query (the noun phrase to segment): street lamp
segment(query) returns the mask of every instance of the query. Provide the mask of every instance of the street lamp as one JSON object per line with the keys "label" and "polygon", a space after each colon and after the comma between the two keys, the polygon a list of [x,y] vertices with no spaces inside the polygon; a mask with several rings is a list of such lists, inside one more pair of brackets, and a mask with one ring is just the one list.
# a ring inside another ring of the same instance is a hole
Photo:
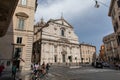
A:
{"label": "street lamp", "polygon": [[96,0],[94,0],[95,2],[95,7],[98,8],[100,7],[99,3],[105,6],[106,7],[107,7],[109,6],[104,3],[100,1]]}
{"label": "street lamp", "polygon": [[99,8],[100,5],[99,5],[97,0],[95,0],[95,7],[98,8]]}

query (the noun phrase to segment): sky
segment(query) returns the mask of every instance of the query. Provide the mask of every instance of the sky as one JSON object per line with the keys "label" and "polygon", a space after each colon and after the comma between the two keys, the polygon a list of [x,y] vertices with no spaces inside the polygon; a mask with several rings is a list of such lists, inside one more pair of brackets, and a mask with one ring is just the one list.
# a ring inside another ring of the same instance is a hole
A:
{"label": "sky", "polygon": [[57,19],[61,18],[61,14],[63,14],[64,19],[73,26],[74,30],[77,35],[79,39],[79,42],[82,43],[84,42],[85,43],[91,44],[95,46],[96,46],[97,52],[98,53],[99,53],[100,47],[103,43],[102,41],[104,36],[105,36],[109,34],[113,33],[113,30],[111,18],[108,15],[109,7],[107,7],[101,4],[102,3],[103,3],[109,6],[110,4],[110,0],[98,0],[98,2],[100,5],[100,7],[99,8],[95,8],[94,5],[95,5],[95,1],[93,0],[38,0],[38,5],[37,10],[35,16],[35,22],[39,22],[42,17],[45,21],[48,21],[50,19]]}

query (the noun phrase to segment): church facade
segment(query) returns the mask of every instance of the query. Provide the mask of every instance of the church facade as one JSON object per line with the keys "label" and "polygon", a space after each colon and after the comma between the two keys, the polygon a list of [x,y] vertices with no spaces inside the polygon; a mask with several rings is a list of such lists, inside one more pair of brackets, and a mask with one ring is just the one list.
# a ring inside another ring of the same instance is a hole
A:
{"label": "church facade", "polygon": [[72,26],[63,18],[59,19],[57,19],[55,20],[51,19],[47,22],[46,23],[42,20],[34,26],[34,35],[33,52],[33,57],[32,55],[33,59],[31,59],[35,62],[39,62],[41,65],[43,62],[48,63],[77,63],[81,62],[81,60],[79,44],[78,36],[74,33],[74,30]]}

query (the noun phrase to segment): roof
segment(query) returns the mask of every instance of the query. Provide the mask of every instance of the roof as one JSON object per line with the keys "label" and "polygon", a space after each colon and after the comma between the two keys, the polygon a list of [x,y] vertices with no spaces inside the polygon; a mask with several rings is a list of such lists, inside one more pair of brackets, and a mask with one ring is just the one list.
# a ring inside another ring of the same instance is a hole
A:
{"label": "roof", "polygon": [[96,46],[89,44],[85,43],[81,43],[80,46],[82,45],[87,46],[95,47],[96,49]]}
{"label": "roof", "polygon": [[50,19],[49,21],[54,23],[57,24],[63,25],[70,28],[74,28],[63,18],[59,19],[57,19],[53,20],[55,19]]}

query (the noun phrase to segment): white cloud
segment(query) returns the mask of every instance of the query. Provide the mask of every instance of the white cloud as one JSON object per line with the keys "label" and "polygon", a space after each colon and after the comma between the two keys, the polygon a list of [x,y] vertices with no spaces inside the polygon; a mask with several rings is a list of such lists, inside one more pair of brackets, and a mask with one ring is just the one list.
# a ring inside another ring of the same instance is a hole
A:
{"label": "white cloud", "polygon": [[[85,13],[86,13],[87,10],[91,9],[91,7],[93,8],[95,3],[94,0],[55,0],[57,1],[53,0],[46,0],[45,2],[39,5],[38,4],[38,8],[36,14],[36,18],[35,16],[37,22],[42,16],[45,20],[47,20],[51,18],[60,18],[62,11],[64,16],[65,17],[69,17],[69,16],[73,17],[77,15],[78,17],[79,15],[79,17]],[[102,1],[107,1],[105,0],[104,0]]]}

